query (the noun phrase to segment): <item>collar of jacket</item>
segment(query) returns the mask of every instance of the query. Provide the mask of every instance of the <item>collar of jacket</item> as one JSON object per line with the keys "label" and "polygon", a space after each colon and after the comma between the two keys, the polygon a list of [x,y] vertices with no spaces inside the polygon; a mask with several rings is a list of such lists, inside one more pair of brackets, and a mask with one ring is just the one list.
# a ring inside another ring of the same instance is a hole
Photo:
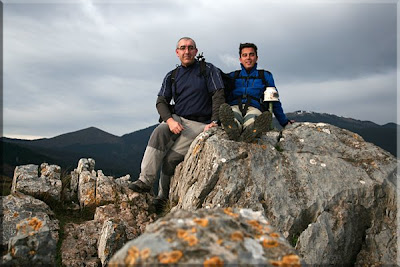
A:
{"label": "collar of jacket", "polygon": [[240,63],[241,67],[241,75],[244,76],[257,76],[259,75],[255,73],[258,73],[257,68],[257,62],[250,71],[251,72],[247,72],[247,71],[243,65],[244,64]]}
{"label": "collar of jacket", "polygon": [[193,66],[197,66],[195,65],[200,63],[198,62],[200,61],[196,60],[193,62],[194,63],[188,66],[183,66],[182,64],[179,66],[185,69],[189,69],[195,67]]}

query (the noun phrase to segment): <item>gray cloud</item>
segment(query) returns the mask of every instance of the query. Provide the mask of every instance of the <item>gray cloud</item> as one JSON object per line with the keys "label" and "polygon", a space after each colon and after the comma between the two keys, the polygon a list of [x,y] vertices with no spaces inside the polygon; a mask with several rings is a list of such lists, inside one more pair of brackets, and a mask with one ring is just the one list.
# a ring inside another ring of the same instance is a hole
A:
{"label": "gray cloud", "polygon": [[179,62],[174,52],[176,41],[183,36],[191,36],[196,40],[200,52],[204,52],[207,59],[226,72],[239,69],[238,48],[240,42],[255,42],[259,48],[259,66],[272,72],[281,95],[284,108],[287,112],[304,109],[385,123],[396,120],[396,28],[397,10],[396,3],[392,1],[377,3],[355,3],[335,2],[323,3],[307,2],[292,4],[273,1],[251,1],[244,4],[238,1],[200,1],[189,5],[186,1],[80,1],[62,1],[51,4],[45,1],[23,1],[4,4],[4,136],[29,135],[49,137],[91,126],[95,126],[114,134],[121,135],[155,124],[158,118],[155,108],[155,99],[164,75]]}

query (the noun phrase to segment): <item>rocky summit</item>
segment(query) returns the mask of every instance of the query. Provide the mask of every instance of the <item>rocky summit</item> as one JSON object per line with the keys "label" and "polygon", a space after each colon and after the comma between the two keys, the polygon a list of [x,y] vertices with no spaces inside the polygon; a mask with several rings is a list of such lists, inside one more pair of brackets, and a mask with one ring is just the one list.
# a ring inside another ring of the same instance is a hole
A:
{"label": "rocky summit", "polygon": [[280,131],[270,131],[252,143],[235,142],[228,139],[224,131],[219,128],[200,134],[192,144],[184,160],[177,168],[171,183],[169,206],[163,215],[156,215],[152,203],[154,196],[150,194],[139,194],[129,190],[130,176],[115,178],[95,169],[95,159],[80,159],[76,169],[66,176],[58,166],[48,164],[19,166],[15,169],[11,195],[2,197],[2,246],[5,251],[0,264],[11,266],[24,265],[87,266],[115,266],[135,264],[202,264],[206,266],[261,264],[268,266],[335,265],[376,266],[397,264],[397,174],[398,160],[385,150],[365,141],[358,134],[327,124],[306,122],[293,124]]}

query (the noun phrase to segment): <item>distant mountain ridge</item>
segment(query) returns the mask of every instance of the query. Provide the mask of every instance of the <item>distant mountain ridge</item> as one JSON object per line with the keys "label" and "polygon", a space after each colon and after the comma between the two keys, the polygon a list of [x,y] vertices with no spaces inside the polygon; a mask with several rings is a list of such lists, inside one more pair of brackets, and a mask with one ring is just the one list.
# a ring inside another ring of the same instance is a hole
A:
{"label": "distant mountain ridge", "polygon": [[[128,174],[135,179],[139,175],[141,159],[150,135],[157,124],[119,137],[104,131],[95,127],[91,127],[84,129],[60,135],[52,138],[48,138],[33,140],[26,140],[5,138],[1,138],[3,149],[3,168],[2,173],[10,177],[15,166],[30,163],[39,164],[45,161],[51,164],[57,164],[67,170],[72,169],[77,163],[80,158],[86,157],[93,157],[96,161],[96,169],[102,169],[105,174],[116,177]],[[351,131],[359,134],[367,141],[373,143],[378,146],[397,156],[397,131],[400,126],[394,123],[390,123],[383,125],[379,125],[369,121],[362,121],[354,119],[341,117],[331,114],[302,111],[295,111],[297,112],[287,113],[288,117],[298,122],[322,122],[331,124]],[[274,127],[280,129],[278,122],[274,118]]]}

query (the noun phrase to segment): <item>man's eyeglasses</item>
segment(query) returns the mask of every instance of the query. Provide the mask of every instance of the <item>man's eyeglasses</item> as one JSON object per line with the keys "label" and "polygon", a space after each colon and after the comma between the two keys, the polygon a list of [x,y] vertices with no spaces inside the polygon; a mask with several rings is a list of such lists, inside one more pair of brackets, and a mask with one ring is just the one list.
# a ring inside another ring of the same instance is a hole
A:
{"label": "man's eyeglasses", "polygon": [[179,50],[184,51],[187,49],[190,51],[192,51],[196,49],[194,46],[190,45],[191,46],[182,46],[178,47]]}

